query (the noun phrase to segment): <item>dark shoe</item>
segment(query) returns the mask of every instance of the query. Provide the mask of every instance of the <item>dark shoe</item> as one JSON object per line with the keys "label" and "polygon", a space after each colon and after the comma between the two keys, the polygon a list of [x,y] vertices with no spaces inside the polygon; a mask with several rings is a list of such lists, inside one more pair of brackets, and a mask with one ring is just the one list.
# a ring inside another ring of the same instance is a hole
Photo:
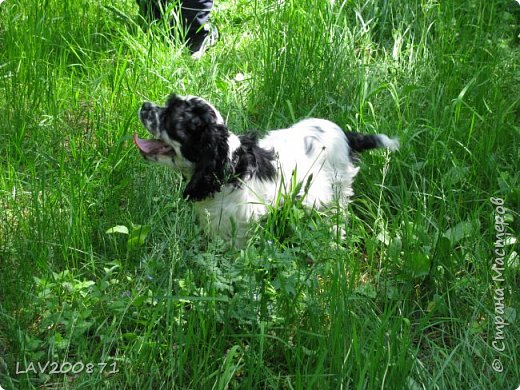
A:
{"label": "dark shoe", "polygon": [[203,31],[198,32],[195,36],[191,37],[188,41],[188,46],[190,50],[193,59],[200,59],[209,47],[215,45],[218,39],[219,35],[218,30],[216,26],[210,23],[206,23],[203,28]]}

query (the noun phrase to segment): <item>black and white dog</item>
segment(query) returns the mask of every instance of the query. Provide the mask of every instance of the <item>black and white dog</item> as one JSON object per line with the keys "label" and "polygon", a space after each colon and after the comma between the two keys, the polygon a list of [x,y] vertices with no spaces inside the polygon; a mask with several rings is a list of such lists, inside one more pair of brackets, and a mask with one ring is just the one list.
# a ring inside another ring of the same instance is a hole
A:
{"label": "black and white dog", "polygon": [[295,183],[305,183],[300,187],[304,205],[319,208],[325,207],[337,201],[344,207],[353,194],[352,183],[359,169],[354,163],[356,154],[368,149],[381,148],[396,150],[400,142],[383,134],[367,135],[354,132],[345,132],[336,124],[324,119],[305,119],[286,129],[270,131],[262,139],[253,134],[245,135],[236,135],[229,131],[221,115],[214,106],[200,97],[171,95],[164,106],[158,106],[146,101],[139,110],[139,119],[155,139],[143,140],[134,135],[134,142],[145,159],[169,166],[181,172],[188,183],[183,194],[185,199],[192,201],[200,221],[209,234],[216,234],[226,239],[234,238],[239,244],[244,242],[249,224],[266,214],[269,206],[274,205],[280,190],[290,194]]}

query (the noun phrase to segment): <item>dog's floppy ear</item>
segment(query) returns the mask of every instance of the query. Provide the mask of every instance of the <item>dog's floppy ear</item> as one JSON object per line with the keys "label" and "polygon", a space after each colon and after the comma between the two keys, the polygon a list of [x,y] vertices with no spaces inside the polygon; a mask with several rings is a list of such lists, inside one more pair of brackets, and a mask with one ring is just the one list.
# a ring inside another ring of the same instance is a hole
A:
{"label": "dog's floppy ear", "polygon": [[195,168],[194,173],[183,194],[184,198],[194,201],[199,201],[209,197],[219,191],[225,177],[226,162],[228,157],[228,129],[223,125],[209,124],[201,131],[200,146],[198,153],[199,157],[195,164]]}

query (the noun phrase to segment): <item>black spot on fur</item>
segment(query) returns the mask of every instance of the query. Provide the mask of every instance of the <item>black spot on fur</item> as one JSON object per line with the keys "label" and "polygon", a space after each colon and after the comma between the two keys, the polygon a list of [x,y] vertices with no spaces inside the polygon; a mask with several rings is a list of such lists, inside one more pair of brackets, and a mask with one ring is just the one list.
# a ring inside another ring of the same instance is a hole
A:
{"label": "black spot on fur", "polygon": [[171,94],[164,109],[160,112],[162,129],[166,131],[169,137],[180,143],[182,156],[188,160],[194,163],[194,172],[184,191],[184,197],[193,201],[201,200],[209,197],[219,191],[224,181],[226,164],[228,153],[228,142],[229,132],[225,125],[217,124],[217,118],[213,109],[200,99],[194,97],[187,100]]}
{"label": "black spot on fur", "polygon": [[318,141],[319,143],[319,139],[315,136],[307,136],[304,138],[304,142],[305,154],[309,157],[312,153],[314,149],[315,143],[315,141]]}
{"label": "black spot on fur", "polygon": [[313,126],[313,128],[312,126],[313,130],[319,133],[324,133],[324,130],[319,126]]}
{"label": "black spot on fur", "polygon": [[366,150],[382,147],[385,146],[381,142],[378,135],[369,135],[356,132],[345,132],[350,147],[353,152],[362,152]]}
{"label": "black spot on fur", "polygon": [[[204,153],[204,146],[206,142],[212,141],[208,135],[213,129],[218,132],[224,130],[225,126],[217,126],[217,118],[215,112],[203,101],[195,97],[188,100],[179,97],[173,94],[169,97],[165,108],[161,114],[161,122],[169,137],[177,141],[181,144],[181,152],[184,157],[193,162],[198,162],[201,157]],[[227,143],[227,129],[225,129],[226,138]]]}
{"label": "black spot on fur", "polygon": [[185,157],[195,162],[195,171],[183,193],[184,197],[190,200],[195,201],[201,200],[211,196],[216,192],[220,191],[221,186],[224,182],[226,165],[228,153],[228,129],[223,125],[215,125],[198,129],[201,133],[197,143],[188,145],[182,145],[181,150]]}
{"label": "black spot on fur", "polygon": [[238,185],[241,180],[246,180],[250,178],[256,178],[260,180],[273,180],[276,176],[276,170],[273,163],[275,156],[274,151],[261,148],[258,144],[256,134],[247,134],[239,137],[241,144],[239,148],[233,153],[232,160],[233,167],[232,174],[232,178],[230,182]]}

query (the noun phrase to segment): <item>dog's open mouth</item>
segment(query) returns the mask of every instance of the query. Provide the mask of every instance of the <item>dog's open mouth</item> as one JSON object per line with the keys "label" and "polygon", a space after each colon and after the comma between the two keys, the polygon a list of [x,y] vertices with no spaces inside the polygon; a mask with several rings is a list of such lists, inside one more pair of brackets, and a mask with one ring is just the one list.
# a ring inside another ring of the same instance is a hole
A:
{"label": "dog's open mouth", "polygon": [[172,147],[162,141],[157,139],[149,140],[140,139],[135,133],[133,139],[135,144],[141,153],[145,155],[155,155],[159,154],[164,155],[169,155],[174,151]]}

